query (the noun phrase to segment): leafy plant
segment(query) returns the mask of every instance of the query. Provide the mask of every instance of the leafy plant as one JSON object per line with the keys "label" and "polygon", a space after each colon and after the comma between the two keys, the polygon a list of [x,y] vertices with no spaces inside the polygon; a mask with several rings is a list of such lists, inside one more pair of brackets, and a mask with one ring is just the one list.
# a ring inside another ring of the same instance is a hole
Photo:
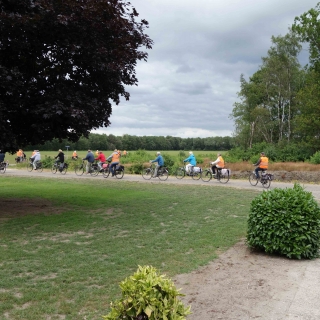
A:
{"label": "leafy plant", "polygon": [[318,150],[314,155],[310,157],[310,161],[309,162],[313,164],[320,164],[320,153]]}
{"label": "leafy plant", "polygon": [[120,286],[122,290],[122,298],[111,304],[111,311],[108,315],[103,317],[106,320],[126,319],[131,320],[154,320],[158,319],[169,320],[181,320],[185,319],[186,315],[190,314],[190,307],[185,307],[182,302],[178,299],[178,296],[182,296],[175,287],[174,283],[163,275],[159,275],[156,269],[151,266],[139,266],[135,274],[121,282]]}
{"label": "leafy plant", "polygon": [[320,209],[311,192],[305,191],[299,184],[295,184],[293,188],[279,189],[277,188],[271,191],[264,192],[255,198],[252,202],[248,221],[247,242],[250,247],[261,249],[268,253],[277,253],[285,256],[289,258],[307,258],[311,259],[319,256],[320,240]]}

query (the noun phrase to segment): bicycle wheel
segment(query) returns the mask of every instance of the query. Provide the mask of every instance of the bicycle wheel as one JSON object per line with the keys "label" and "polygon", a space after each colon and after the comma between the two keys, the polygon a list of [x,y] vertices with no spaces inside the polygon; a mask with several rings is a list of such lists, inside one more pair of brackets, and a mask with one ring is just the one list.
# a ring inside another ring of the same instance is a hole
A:
{"label": "bicycle wheel", "polygon": [[210,170],[205,170],[201,172],[201,176],[200,176],[202,180],[202,181],[207,182],[209,182],[212,178],[212,174]]}
{"label": "bicycle wheel", "polygon": [[63,175],[65,175],[67,171],[67,166],[64,166],[62,170],[62,171],[59,172]]}
{"label": "bicycle wheel", "polygon": [[148,169],[144,169],[142,172],[142,175],[143,179],[148,180],[150,180],[153,175],[154,171],[154,170],[150,168],[146,168]]}
{"label": "bicycle wheel", "polygon": [[81,166],[77,166],[76,165],[75,170],[76,175],[81,176],[82,176],[85,170],[84,167],[84,165],[79,165]]}
{"label": "bicycle wheel", "polygon": [[43,167],[41,162],[37,164],[37,171],[41,173],[43,171]]}
{"label": "bicycle wheel", "polygon": [[51,169],[51,170],[54,175],[57,171],[57,165],[55,164],[54,163]]}
{"label": "bicycle wheel", "polygon": [[4,174],[6,170],[6,164],[0,164],[0,174]]}
{"label": "bicycle wheel", "polygon": [[175,174],[175,177],[178,179],[180,179],[184,178],[185,174],[185,170],[182,168],[178,168]]}
{"label": "bicycle wheel", "polygon": [[115,172],[115,177],[118,179],[122,179],[124,175],[124,169],[117,171],[116,169]]}
{"label": "bicycle wheel", "polygon": [[97,166],[92,166],[90,170],[91,177],[92,176],[97,176],[99,172],[99,170]]}
{"label": "bicycle wheel", "polygon": [[163,181],[166,181],[168,178],[168,173],[167,169],[160,169],[160,171],[158,173],[158,178]]}
{"label": "bicycle wheel", "polygon": [[256,173],[250,173],[249,177],[249,181],[252,186],[256,186],[258,182],[258,180],[255,174]]}
{"label": "bicycle wheel", "polygon": [[193,180],[199,180],[201,177],[201,172],[193,172],[192,177]]}
{"label": "bicycle wheel", "polygon": [[229,171],[228,171],[224,174],[220,172],[218,175],[218,179],[220,183],[227,183],[229,180]]}
{"label": "bicycle wheel", "polygon": [[27,166],[27,171],[30,172],[33,170],[33,164],[32,163],[28,163]]}
{"label": "bicycle wheel", "polygon": [[271,180],[268,178],[266,178],[261,181],[263,187],[267,189],[269,188],[271,184]]}
{"label": "bicycle wheel", "polygon": [[104,178],[108,178],[109,174],[110,174],[109,169],[110,168],[104,168],[102,172],[102,173],[104,177]]}

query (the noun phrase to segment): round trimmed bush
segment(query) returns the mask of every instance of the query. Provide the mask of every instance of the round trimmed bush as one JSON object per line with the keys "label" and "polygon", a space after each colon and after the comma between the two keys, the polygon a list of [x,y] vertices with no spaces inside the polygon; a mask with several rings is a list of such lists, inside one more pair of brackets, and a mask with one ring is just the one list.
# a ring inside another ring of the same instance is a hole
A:
{"label": "round trimmed bush", "polygon": [[250,247],[263,250],[268,253],[276,253],[287,257],[300,259],[305,258],[311,259],[319,256],[320,242],[320,209],[311,192],[305,191],[299,184],[295,184],[293,188],[281,189],[277,188],[270,191],[265,191],[252,201],[248,221],[247,242]]}

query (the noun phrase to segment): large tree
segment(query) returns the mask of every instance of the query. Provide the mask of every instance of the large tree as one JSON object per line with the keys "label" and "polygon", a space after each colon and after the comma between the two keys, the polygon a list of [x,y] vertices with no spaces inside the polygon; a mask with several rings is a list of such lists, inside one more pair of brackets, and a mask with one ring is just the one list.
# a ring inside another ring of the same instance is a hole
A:
{"label": "large tree", "polygon": [[141,48],[151,49],[152,41],[144,32],[149,23],[143,19],[139,21],[136,9],[127,0],[0,0],[0,125],[1,129],[0,149],[13,152],[19,147],[29,144],[38,144],[54,138],[77,141],[81,135],[87,136],[92,129],[110,124],[109,120],[112,110],[112,102],[118,104],[121,96],[128,100],[130,94],[125,90],[125,85],[138,85],[135,70],[138,60],[146,60],[148,55]]}
{"label": "large tree", "polygon": [[258,71],[252,76],[248,82],[241,75],[241,89],[238,95],[241,101],[234,104],[234,108],[231,117],[235,120],[236,134],[241,140],[245,146],[251,148],[253,143],[263,141],[270,143],[285,140],[290,141],[292,134],[292,121],[294,117],[298,112],[295,97],[302,85],[302,80],[304,77],[304,72],[301,68],[297,58],[301,49],[301,45],[298,40],[297,36],[291,32],[284,36],[272,37],[272,46],[268,51],[268,55],[262,58],[262,64]]}

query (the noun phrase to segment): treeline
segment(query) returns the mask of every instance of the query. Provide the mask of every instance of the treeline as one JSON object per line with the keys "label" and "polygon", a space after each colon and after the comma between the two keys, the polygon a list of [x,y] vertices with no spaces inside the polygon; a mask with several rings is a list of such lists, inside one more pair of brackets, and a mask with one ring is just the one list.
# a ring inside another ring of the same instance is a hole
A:
{"label": "treeline", "polygon": [[78,142],[71,142],[67,140],[62,140],[61,142],[57,139],[50,141],[48,141],[41,145],[30,145],[24,148],[26,150],[32,150],[37,149],[45,151],[57,150],[61,148],[66,150],[67,146],[69,150],[85,150],[89,149],[96,150],[112,150],[117,149],[130,151],[131,150],[193,150],[208,150],[213,151],[218,150],[223,151],[230,150],[234,145],[234,138],[228,136],[224,137],[191,138],[183,138],[168,136],[134,136],[126,134],[122,136],[118,136],[102,134],[97,134],[91,133],[88,138],[81,137]]}
{"label": "treeline", "polygon": [[[275,145],[280,144],[280,146],[293,143],[301,143],[314,150],[320,148],[320,48],[319,44],[320,34],[320,5],[318,4],[315,9],[311,9],[307,12],[296,18],[288,33],[284,36],[272,37],[272,44],[266,56],[262,58],[262,63],[258,70],[247,80],[241,74],[240,81],[241,85],[238,95],[241,101],[234,104],[234,108],[231,116],[235,122],[235,143],[245,149],[250,149],[255,143],[264,142]],[[307,43],[309,47],[309,64],[304,67],[300,65],[298,58],[301,52],[303,43]]]}

